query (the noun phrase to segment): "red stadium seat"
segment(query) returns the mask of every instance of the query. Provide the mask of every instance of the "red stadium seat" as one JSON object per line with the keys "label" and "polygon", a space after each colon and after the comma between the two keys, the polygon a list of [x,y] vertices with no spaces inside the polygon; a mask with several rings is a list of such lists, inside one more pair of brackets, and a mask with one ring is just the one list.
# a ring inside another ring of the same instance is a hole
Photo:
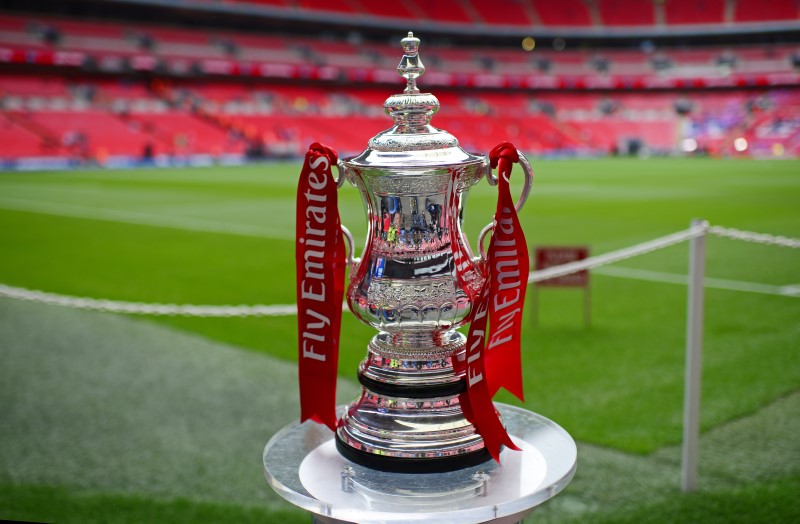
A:
{"label": "red stadium seat", "polygon": [[655,25],[655,7],[651,0],[599,0],[598,3],[599,14],[604,25],[609,26]]}
{"label": "red stadium seat", "polygon": [[82,147],[76,137],[83,135],[85,142],[85,153],[91,157],[101,157],[105,155],[128,155],[137,156],[141,154],[148,137],[138,129],[129,126],[115,116],[105,111],[92,110],[86,111],[54,111],[42,110],[30,114],[30,119],[38,125],[48,130],[60,139],[64,150],[78,149]]}
{"label": "red stadium seat", "polygon": [[475,10],[480,16],[483,22],[493,25],[533,25],[534,22],[530,15],[530,10],[526,7],[526,3],[515,0],[495,0],[491,2],[473,1],[472,4]]}
{"label": "red stadium seat", "polygon": [[413,20],[420,18],[421,13],[417,12],[415,8],[410,6],[403,2],[378,2],[369,0],[365,0],[361,2],[366,14],[382,17],[387,17]]}
{"label": "red stadium seat", "polygon": [[52,141],[49,145],[44,139],[22,125],[16,123],[6,115],[0,115],[0,142],[4,145],[0,150],[0,159],[11,159],[31,157],[53,156],[57,156],[64,153],[61,148],[59,143]]}
{"label": "red stadium seat", "polygon": [[50,76],[10,75],[0,76],[0,95],[16,95],[37,96],[60,97],[68,96],[69,92],[67,81],[62,78]]}
{"label": "red stadium seat", "polygon": [[425,0],[418,3],[419,9],[425,14],[427,19],[434,21],[441,22],[472,23],[473,21],[469,15],[464,9],[462,3],[457,0]]}
{"label": "red stadium seat", "polygon": [[354,8],[345,0],[298,0],[297,4],[300,8],[318,11],[332,11],[346,13],[355,13]]}
{"label": "red stadium seat", "polygon": [[735,7],[734,21],[739,22],[785,21],[793,21],[798,19],[798,11],[800,8],[795,0],[771,0],[767,1],[757,0],[737,0]]}
{"label": "red stadium seat", "polygon": [[584,0],[536,0],[534,3],[535,8],[541,20],[545,25],[558,26],[588,26],[592,25],[592,21],[588,7]]}
{"label": "red stadium seat", "polygon": [[674,0],[666,0],[664,6],[666,23],[671,24],[720,24],[724,22],[725,0],[698,0],[694,1]]}

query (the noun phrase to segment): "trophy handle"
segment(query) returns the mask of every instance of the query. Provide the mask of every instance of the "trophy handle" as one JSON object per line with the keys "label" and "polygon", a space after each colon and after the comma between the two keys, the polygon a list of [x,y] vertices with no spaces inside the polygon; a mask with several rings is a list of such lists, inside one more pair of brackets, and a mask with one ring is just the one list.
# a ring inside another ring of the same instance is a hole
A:
{"label": "trophy handle", "polygon": [[[523,170],[525,177],[522,192],[518,200],[515,205],[516,212],[519,213],[524,206],[529,196],[533,183],[533,173],[532,168],[529,162],[522,152],[517,149],[517,153],[519,157],[519,163]],[[489,232],[493,230],[494,222],[489,222],[481,231],[479,237],[478,244],[480,256],[476,257],[476,261],[485,261],[487,257],[484,245],[485,238]],[[498,182],[497,178],[492,172],[491,166],[487,162],[486,169],[486,177],[490,186],[496,186]]]}
{"label": "trophy handle", "polygon": [[338,160],[336,164],[337,171],[339,176],[336,180],[337,189],[340,189],[344,184],[346,178],[345,173],[346,173],[346,169],[343,164],[343,160]]}
{"label": "trophy handle", "polygon": [[[361,259],[354,257],[354,239],[352,234],[344,224],[339,224],[347,247],[347,252],[346,263],[348,267],[352,268],[353,265],[358,263]],[[336,165],[339,177],[336,181],[338,191],[343,185],[345,180],[345,169],[341,160],[339,160]]]}
{"label": "trophy handle", "polygon": [[359,259],[354,257],[354,239],[351,233],[344,225],[340,225],[341,230],[347,247],[347,255],[346,262],[348,267],[351,267],[361,261]]}

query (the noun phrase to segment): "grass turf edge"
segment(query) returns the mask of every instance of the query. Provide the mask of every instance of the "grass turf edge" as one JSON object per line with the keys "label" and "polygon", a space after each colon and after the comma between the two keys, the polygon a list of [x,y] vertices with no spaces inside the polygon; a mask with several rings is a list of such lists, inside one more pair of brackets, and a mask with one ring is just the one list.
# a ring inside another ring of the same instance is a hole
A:
{"label": "grass turf edge", "polygon": [[160,500],[150,497],[70,489],[66,487],[18,484],[0,484],[0,498],[3,502],[0,511],[0,519],[34,522],[85,523],[116,523],[120,524],[150,522],[173,523],[177,524],[203,522],[209,523],[222,522],[231,522],[259,524],[268,523],[309,523],[309,514],[299,510],[273,509],[242,505],[194,501],[183,498]]}
{"label": "grass turf edge", "polygon": [[[800,521],[800,507],[797,503],[797,494],[800,490],[800,476],[791,476],[729,489],[702,490],[688,494],[676,493],[668,499],[653,503],[647,503],[634,507],[629,506],[621,510],[594,513],[591,517],[591,521],[597,524],[639,524],[673,522],[701,522],[705,524],[727,524],[761,522],[778,523],[792,523]],[[587,515],[582,515],[581,518],[568,521],[576,523],[587,521]]]}

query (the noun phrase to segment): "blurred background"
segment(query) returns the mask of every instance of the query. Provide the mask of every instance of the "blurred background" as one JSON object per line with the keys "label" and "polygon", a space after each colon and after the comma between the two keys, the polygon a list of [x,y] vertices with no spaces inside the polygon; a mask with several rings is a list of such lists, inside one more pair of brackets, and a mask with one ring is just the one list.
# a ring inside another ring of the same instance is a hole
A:
{"label": "blurred background", "polygon": [[245,159],[298,157],[313,140],[334,143],[344,155],[361,152],[366,137],[388,126],[380,104],[401,80],[394,71],[401,55],[398,40],[410,29],[423,39],[421,54],[428,71],[420,85],[440,97],[442,108],[434,123],[454,133],[468,150],[489,150],[494,135],[502,134],[523,150],[536,155],[683,155],[793,157],[800,153],[800,54],[798,8],[796,0],[605,0],[521,1],[445,0],[406,2],[378,2],[363,0],[8,1],[0,19],[0,84],[2,160],[6,166],[62,165],[64,161],[117,165],[138,161],[240,162]]}
{"label": "blurred background", "polygon": [[[575,246],[597,256],[686,230],[694,217],[728,228],[707,237],[699,474],[695,492],[680,491],[687,305],[687,241],[591,270],[587,288],[532,288],[522,338],[525,403],[502,391],[495,400],[524,406],[561,424],[579,443],[578,471],[567,489],[534,513],[529,523],[800,522],[800,251],[800,186],[800,8],[797,0],[43,0],[4,0],[0,11],[0,520],[85,523],[310,522],[310,517],[276,495],[264,481],[260,452],[275,432],[298,418],[296,317],[287,315],[205,317],[158,314],[157,304],[276,306],[275,311],[291,310],[295,301],[294,210],[300,161],[310,143],[320,140],[344,156],[361,153],[370,137],[392,125],[381,105],[404,86],[396,69],[408,30],[420,38],[426,73],[418,83],[442,102],[431,123],[454,134],[465,149],[483,154],[506,139],[530,156],[537,176],[532,194],[519,216],[530,247]],[[359,390],[354,374],[374,331],[345,313],[341,326],[339,404],[350,402]],[[473,244],[496,208],[497,190],[482,181],[471,188],[463,228]],[[346,184],[338,193],[341,218],[363,246],[367,223],[358,191]],[[102,310],[133,303],[124,315]],[[81,296],[99,301],[90,312]]]}

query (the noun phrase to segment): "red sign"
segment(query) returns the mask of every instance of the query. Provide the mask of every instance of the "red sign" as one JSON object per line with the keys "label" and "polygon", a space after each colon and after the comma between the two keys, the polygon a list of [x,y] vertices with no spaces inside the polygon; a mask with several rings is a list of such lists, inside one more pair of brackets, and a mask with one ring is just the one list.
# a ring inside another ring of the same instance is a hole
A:
{"label": "red sign", "polygon": [[[586,246],[564,246],[560,247],[537,247],[535,250],[535,269],[540,270],[569,263],[586,259],[589,255],[589,248]],[[563,276],[549,279],[537,282],[537,286],[558,287],[588,287],[589,281],[589,274],[588,270],[585,270]]]}

